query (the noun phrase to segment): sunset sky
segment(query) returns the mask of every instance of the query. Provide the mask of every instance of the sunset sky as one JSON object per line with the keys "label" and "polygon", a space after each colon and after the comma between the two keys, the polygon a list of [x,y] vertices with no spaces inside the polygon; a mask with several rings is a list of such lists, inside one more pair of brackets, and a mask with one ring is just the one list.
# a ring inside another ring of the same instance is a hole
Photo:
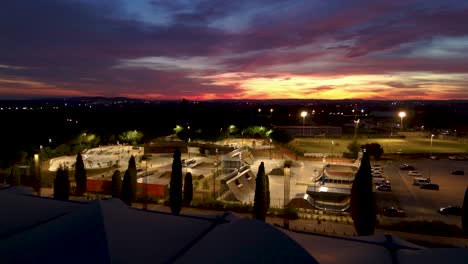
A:
{"label": "sunset sky", "polygon": [[468,99],[468,1],[412,0],[359,1],[343,0],[306,0],[302,1],[256,0],[215,1],[165,0],[8,0],[0,2],[0,99],[19,99],[43,97],[102,96],[121,96],[159,100],[187,98],[193,100],[222,99],[275,99],[292,98],[337,99],[386,99],[399,100],[422,99]]}

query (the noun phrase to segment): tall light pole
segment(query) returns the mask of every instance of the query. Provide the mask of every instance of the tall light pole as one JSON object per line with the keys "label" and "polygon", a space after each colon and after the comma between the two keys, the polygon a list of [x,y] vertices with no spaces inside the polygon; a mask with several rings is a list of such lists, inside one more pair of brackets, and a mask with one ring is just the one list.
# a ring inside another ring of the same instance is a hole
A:
{"label": "tall light pole", "polygon": [[430,159],[432,156],[432,151],[433,141],[433,137],[436,135],[432,134],[431,133],[430,147]]}
{"label": "tall light pole", "polygon": [[330,160],[331,158],[331,163],[333,163],[334,149],[334,145],[335,143],[332,139],[331,144],[331,156]]}
{"label": "tall light pole", "polygon": [[354,121],[355,125],[354,132],[354,139],[356,138],[357,134],[358,127],[359,125],[360,119],[355,119]]}
{"label": "tall light pole", "polygon": [[189,137],[188,142],[187,148],[188,156],[188,160],[190,160],[190,143],[191,139]]}
{"label": "tall light pole", "polygon": [[271,152],[271,148],[272,140],[270,137],[269,142],[269,147],[270,161],[272,159]]}
{"label": "tall light pole", "polygon": [[148,183],[148,172],[147,167],[149,159],[148,156],[144,155],[140,158],[145,162],[145,175],[144,182],[142,182],[144,185],[143,192],[144,190],[144,198],[143,209],[146,210],[147,210],[148,195],[148,191],[147,187]]}
{"label": "tall light pole", "polygon": [[241,135],[241,149],[243,146],[243,138],[244,130],[242,130]]}
{"label": "tall light pole", "polygon": [[400,123],[400,129],[402,132],[403,128],[403,119],[406,115],[406,113],[402,111],[400,112],[399,112],[398,116],[399,116],[401,120]]}
{"label": "tall light pole", "polygon": [[215,185],[215,181],[216,175],[218,172],[218,162],[219,164],[218,157],[218,149],[216,149],[216,163],[215,161],[216,166],[215,171],[213,175],[213,200],[216,200]]}
{"label": "tall light pole", "polygon": [[301,114],[300,114],[303,119],[302,134],[303,137],[304,135],[305,119],[308,114],[307,111],[302,111]]}
{"label": "tall light pole", "polygon": [[[290,197],[290,168],[286,166],[284,168],[283,166],[284,174],[284,189],[283,204],[283,208],[285,212],[288,208],[288,205]],[[286,216],[284,217],[283,218],[283,228],[288,229],[289,229],[289,220]]]}

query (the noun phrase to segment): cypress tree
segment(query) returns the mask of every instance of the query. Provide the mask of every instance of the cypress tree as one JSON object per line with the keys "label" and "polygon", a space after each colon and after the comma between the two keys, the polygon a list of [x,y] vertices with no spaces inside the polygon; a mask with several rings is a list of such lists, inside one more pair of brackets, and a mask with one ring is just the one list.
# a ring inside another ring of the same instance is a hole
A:
{"label": "cypress tree", "polygon": [[193,189],[192,176],[190,172],[188,172],[185,177],[184,180],[183,202],[183,204],[186,206],[190,206],[190,204],[193,198]]}
{"label": "cypress tree", "polygon": [[126,204],[130,206],[131,206],[132,202],[131,197],[131,193],[130,174],[128,169],[127,169],[124,174],[124,176],[122,186],[121,200]]}
{"label": "cypress tree", "polygon": [[364,151],[360,166],[355,176],[351,191],[351,205],[350,203],[351,216],[354,222],[355,229],[358,235],[361,236],[373,235],[376,221],[376,205],[373,190],[371,168],[369,157],[369,155],[364,149]]}
{"label": "cypress tree", "polygon": [[173,159],[171,176],[170,183],[169,198],[169,202],[172,213],[177,215],[180,214],[181,209],[182,205],[182,173],[181,154],[179,149],[176,149],[173,155]]}
{"label": "cypress tree", "polygon": [[60,167],[56,172],[56,176],[54,180],[54,198],[60,200],[69,200],[70,190],[70,185],[68,169]]}
{"label": "cypress tree", "polygon": [[266,197],[267,199],[266,190],[266,185],[264,164],[262,161],[259,166],[257,175],[256,180],[256,184],[254,200],[254,217],[259,220],[261,221],[265,221],[266,217],[267,207]]}
{"label": "cypress tree", "polygon": [[112,197],[116,198],[120,198],[122,194],[122,182],[120,170],[115,170],[112,176]]}
{"label": "cypress tree", "polygon": [[75,175],[76,189],[76,193],[78,196],[82,196],[86,191],[87,179],[86,172],[84,164],[81,153],[78,153],[76,158],[75,169]]}
{"label": "cypress tree", "polygon": [[135,202],[136,198],[137,190],[137,176],[136,163],[133,154],[129,160],[129,163],[128,168],[130,179],[130,196],[131,202]]}
{"label": "cypress tree", "polygon": [[462,218],[461,216],[462,224],[462,228],[464,232],[464,233],[468,235],[468,186],[465,191],[463,204],[462,207]]}

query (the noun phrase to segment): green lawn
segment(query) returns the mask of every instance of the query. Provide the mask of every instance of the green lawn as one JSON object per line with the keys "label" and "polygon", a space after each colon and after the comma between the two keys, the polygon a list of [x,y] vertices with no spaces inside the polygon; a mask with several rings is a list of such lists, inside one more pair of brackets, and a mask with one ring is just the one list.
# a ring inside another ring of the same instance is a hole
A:
{"label": "green lawn", "polygon": [[[403,153],[430,153],[431,149],[431,143],[429,138],[407,138],[403,139],[391,138],[381,138],[373,139],[363,138],[358,140],[358,144],[375,143],[379,143],[384,149],[384,153],[396,153],[400,151]],[[347,147],[349,143],[351,143],[352,139],[337,139],[315,138],[296,138],[292,144],[300,150],[306,153],[342,153],[348,151]],[[432,146],[432,154],[445,153],[468,153],[468,143],[451,140],[433,139]]]}

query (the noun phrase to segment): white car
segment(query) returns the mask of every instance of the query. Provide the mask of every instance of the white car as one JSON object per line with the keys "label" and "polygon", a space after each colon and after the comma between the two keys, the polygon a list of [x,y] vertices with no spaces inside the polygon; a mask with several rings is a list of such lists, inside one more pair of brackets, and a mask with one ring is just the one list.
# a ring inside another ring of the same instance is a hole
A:
{"label": "white car", "polygon": [[373,175],[371,176],[376,177],[381,177],[382,176],[382,172],[380,171],[375,171],[370,173]]}
{"label": "white car", "polygon": [[419,186],[431,183],[432,182],[428,179],[423,177],[417,177],[415,178],[414,179],[414,180],[413,184],[417,186]]}
{"label": "white car", "polygon": [[418,171],[409,171],[408,174],[410,176],[422,176],[422,173]]}

